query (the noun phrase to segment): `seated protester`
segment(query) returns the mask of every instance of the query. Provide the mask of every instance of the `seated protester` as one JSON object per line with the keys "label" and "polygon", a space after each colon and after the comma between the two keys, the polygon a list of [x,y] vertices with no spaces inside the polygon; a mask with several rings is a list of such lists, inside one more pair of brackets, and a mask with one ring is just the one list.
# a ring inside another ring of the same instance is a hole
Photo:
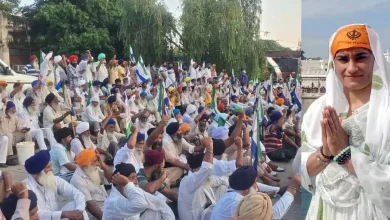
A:
{"label": "seated protester", "polygon": [[99,80],[94,80],[92,84],[93,88],[91,90],[91,97],[97,97],[98,99],[103,101],[107,99],[107,98],[104,94],[100,87],[101,83]]}
{"label": "seated protester", "polygon": [[121,131],[118,122],[120,123],[122,119],[120,115],[122,112],[122,107],[117,99],[117,97],[115,96],[109,96],[107,100],[107,103],[102,105],[102,107],[101,105],[102,111],[105,117],[109,117],[114,118],[114,119],[116,122],[116,131],[119,132]]}
{"label": "seated protester", "polygon": [[237,156],[236,160],[227,161],[223,160],[222,161],[223,152],[224,154],[226,148],[225,145],[224,141],[219,139],[213,139],[213,150],[214,154],[213,163],[213,168],[212,175],[222,177],[228,177],[238,168],[243,166],[244,164],[243,153],[242,145],[243,147],[242,138],[240,137],[235,137],[234,141],[236,146],[237,146]]}
{"label": "seated protester", "polygon": [[[84,195],[70,184],[61,178],[53,175],[52,165],[50,159],[50,154],[47,150],[43,150],[26,160],[25,164],[25,168],[28,174],[27,178],[23,182],[27,183],[27,188],[36,194],[38,201],[38,214],[40,219],[83,219],[81,218],[88,219],[88,215],[85,211],[86,203]],[[68,201],[72,201],[61,208],[60,206],[58,198],[60,195],[66,197]]]}
{"label": "seated protester", "polygon": [[23,86],[25,85],[19,82],[15,82],[13,86],[13,90],[12,92],[8,94],[9,101],[13,101],[16,106],[16,108],[17,112],[21,111],[23,107],[22,103],[26,97],[24,93],[23,92]]}
{"label": "seated protester", "polygon": [[269,123],[267,125],[265,132],[264,141],[263,141],[266,151],[267,155],[271,161],[288,161],[294,158],[294,155],[289,151],[283,147],[282,141],[284,140],[295,148],[299,149],[295,142],[292,141],[289,137],[285,135],[282,129],[284,122],[284,117],[279,111],[275,111],[271,114]]}
{"label": "seated protester", "polygon": [[256,193],[252,193],[244,197],[238,204],[235,216],[237,216],[231,219],[238,220],[270,220],[274,219],[273,216],[273,212],[272,201],[270,197],[266,194],[258,192]]}
{"label": "seated protester", "polygon": [[8,139],[8,143],[7,147],[8,147],[6,154],[7,155],[6,164],[10,166],[14,166],[18,164],[17,159],[14,155],[13,146],[22,141],[32,141],[31,133],[28,128],[24,127],[22,122],[18,118],[16,115],[16,109],[15,105],[12,101],[8,101],[6,105],[5,112],[5,116],[0,115],[0,134],[4,134]]}
{"label": "seated protester", "polygon": [[[9,140],[7,136],[4,134],[0,134],[0,168],[6,168],[8,167],[7,163],[8,151],[8,144]],[[1,128],[0,126],[0,130],[1,132]],[[16,162],[17,161],[13,162],[16,163]],[[0,125],[1,127],[1,122]],[[0,102],[1,104],[1,100]],[[0,117],[1,119],[1,115]]]}
{"label": "seated protester", "polygon": [[119,133],[115,131],[115,127],[116,123],[114,119],[108,117],[106,118],[105,118],[103,122],[97,137],[97,146],[101,149],[108,152],[109,153],[114,157],[119,149],[126,143],[127,139],[126,140],[126,135]]}
{"label": "seated protester", "polygon": [[59,101],[53,93],[50,93],[47,97],[46,95],[45,101],[47,105],[43,111],[43,127],[46,128],[53,129],[53,134],[57,130],[63,127],[65,123],[69,123],[66,119],[67,116],[71,114],[71,110],[67,110],[64,114],[61,110],[60,106]]}
{"label": "seated protester", "polygon": [[77,167],[78,166],[74,163],[75,155],[70,149],[70,143],[72,139],[71,134],[72,136],[72,129],[64,127],[56,131],[55,136],[57,143],[51,146],[50,154],[52,165],[53,170],[53,174],[60,177],[69,182],[73,175],[73,174]]}
{"label": "seated protester", "polygon": [[111,154],[104,150],[100,148],[96,147],[96,146],[92,141],[90,137],[89,124],[88,122],[82,122],[77,125],[76,130],[76,134],[75,138],[71,141],[71,149],[74,154],[75,154],[76,158],[80,152],[84,149],[90,148],[94,150],[97,150],[102,157],[103,155],[105,160],[112,160],[113,158]]}
{"label": "seated protester", "polygon": [[43,90],[43,82],[39,80],[36,80],[31,83],[31,88],[27,89],[26,92],[26,97],[31,97],[36,101],[36,105],[37,105],[39,109],[39,113],[43,113],[42,112],[45,106],[44,104],[45,102],[45,94]]}
{"label": "seated protester", "polygon": [[194,118],[194,121],[191,126],[190,133],[184,137],[185,139],[191,143],[195,143],[196,145],[200,145],[200,139],[204,137],[208,137],[208,133],[206,131],[208,124],[209,116],[207,113],[207,108],[205,108],[201,106],[198,110],[199,114]]}
{"label": "seated protester", "polygon": [[70,182],[73,186],[83,193],[85,197],[88,214],[90,219],[102,219],[103,213],[104,201],[107,199],[108,195],[103,185],[104,181],[104,176],[107,180],[111,180],[112,176],[112,172],[111,168],[106,165],[96,153],[93,149],[84,149],[80,153],[76,159],[76,162],[79,167],[76,170]]}
{"label": "seated protester", "polygon": [[207,130],[209,138],[210,136],[211,138],[214,130],[215,129],[220,126],[225,126],[228,116],[226,113],[220,113],[213,116],[213,119],[211,123],[208,127]]}
{"label": "seated protester", "polygon": [[45,98],[48,94],[53,93],[60,102],[62,104],[64,103],[64,99],[63,98],[58,92],[55,87],[54,82],[52,79],[47,79],[46,82],[46,87],[44,88],[45,92],[44,90],[44,96]]}
{"label": "seated protester", "polygon": [[176,191],[170,189],[169,182],[166,182],[167,172],[163,169],[164,163],[164,150],[150,150],[146,152],[145,156],[144,169],[141,168],[137,174],[138,183],[139,187],[148,192],[156,195],[157,191],[158,192],[165,196],[170,200],[177,203],[178,196]]}
{"label": "seated protester", "polygon": [[266,113],[264,116],[264,117],[261,122],[261,126],[262,125],[264,129],[266,128],[268,123],[270,120],[269,118],[272,112],[275,111],[275,108],[271,106],[267,108]]}
{"label": "seated protester", "polygon": [[[36,106],[35,99],[34,101],[32,97],[27,97],[23,102],[23,108],[17,114],[20,120],[24,123],[24,127],[29,128],[32,136],[32,138],[36,140],[41,151],[42,150],[46,150],[47,148],[44,138],[44,134],[47,134],[46,135],[50,141],[50,145],[52,145],[56,143],[51,129],[44,129],[46,128],[41,129],[39,125],[38,114],[38,110]],[[42,131],[45,130],[45,132]]]}
{"label": "seated protester", "polygon": [[135,150],[138,131],[137,127],[133,125],[131,128],[131,134],[125,146],[118,150],[115,156],[114,161],[114,166],[115,166],[122,163],[131,164],[135,167],[136,172],[138,172],[141,167],[142,169],[142,163],[137,161],[135,154],[136,148]]}
{"label": "seated protester", "polygon": [[149,129],[154,127],[150,122],[150,117],[151,115],[148,109],[146,107],[145,109],[139,112],[139,113],[132,116],[132,121],[137,128],[139,133],[141,133],[145,135],[145,138],[147,138],[147,132]]}
{"label": "seated protester", "polygon": [[196,115],[196,113],[197,107],[194,105],[191,104],[187,106],[186,111],[184,114],[182,119],[184,123],[186,123],[190,125],[192,125],[193,122]]}
{"label": "seated protester", "polygon": [[191,170],[182,180],[179,187],[178,204],[178,208],[179,218],[188,220],[209,219],[210,214],[213,206],[226,191],[228,186],[227,180],[222,178],[213,176],[211,175],[213,167],[213,142],[211,138],[203,138],[202,143],[206,149],[205,153],[200,153],[194,156],[190,156],[188,160]]}
{"label": "seated protester", "polygon": [[171,186],[177,186],[179,178],[183,176],[184,171],[190,171],[190,167],[188,166],[186,157],[185,153],[193,154],[195,152],[200,152],[204,150],[204,146],[194,146],[190,144],[183,138],[182,138],[184,134],[189,132],[190,125],[184,123],[180,125],[177,121],[169,124],[166,128],[166,134],[163,138],[163,147],[165,151],[165,161],[166,159],[165,167],[168,174],[168,178],[171,182]]}
{"label": "seated protester", "polygon": [[[284,125],[282,127],[284,134],[295,143],[295,145],[299,146],[297,141],[300,137],[300,133],[296,128],[295,130],[296,127],[293,122],[292,113],[292,111],[288,109],[287,111]],[[283,143],[283,148],[290,152],[294,158],[297,153],[298,150],[299,149],[294,146],[290,144],[289,143],[287,140],[283,139],[282,145]]]}
{"label": "seated protester", "polygon": [[138,133],[136,139],[136,145],[134,153],[134,155],[139,165],[140,164],[144,163],[144,150],[145,144],[145,135],[141,133]]}
{"label": "seated protester", "polygon": [[12,186],[12,193],[4,201],[1,205],[0,214],[0,219],[5,220],[11,219],[16,220],[38,220],[39,218],[38,214],[37,197],[33,191],[27,189],[26,183],[17,183]]}
{"label": "seated protester", "polygon": [[8,197],[12,192],[11,190],[12,182],[12,176],[10,172],[8,171],[1,171],[0,169],[0,205],[2,201],[3,203],[3,199]]}
{"label": "seated protester", "polygon": [[105,118],[106,118],[103,114],[99,105],[99,98],[95,96],[91,98],[91,102],[84,111],[83,111],[81,115],[82,121],[87,122],[90,124],[91,132],[93,133],[97,132],[100,128],[100,125]]}
{"label": "seated protester", "polygon": [[[217,203],[214,208],[212,212],[211,219],[216,220],[221,220],[230,219],[235,217],[236,210],[239,203],[242,198],[247,195],[252,193],[256,193],[259,191],[258,184],[256,181],[257,177],[257,172],[253,166],[244,166],[237,169],[229,178],[229,182],[230,188]],[[283,195],[275,204],[272,208],[273,210],[272,219],[282,219],[289,209],[294,199],[294,195],[298,192],[299,194],[300,182],[300,177],[297,173],[292,179],[290,185],[288,189]]]}
{"label": "seated protester", "polygon": [[151,220],[172,220],[176,218],[173,213],[164,200],[157,197],[146,192],[140,188],[136,187],[138,181],[136,175],[135,167],[130,164],[121,163],[115,166],[115,171],[111,181],[115,187],[113,187],[111,192],[104,204],[103,219],[118,220],[132,219]]}

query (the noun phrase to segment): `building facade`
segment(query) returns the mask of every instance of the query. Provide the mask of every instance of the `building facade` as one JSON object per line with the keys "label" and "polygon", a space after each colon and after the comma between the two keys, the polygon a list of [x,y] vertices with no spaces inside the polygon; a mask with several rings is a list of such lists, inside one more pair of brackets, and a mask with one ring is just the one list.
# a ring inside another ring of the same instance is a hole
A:
{"label": "building facade", "polygon": [[326,84],[327,66],[327,62],[322,60],[301,60],[301,81],[302,79],[301,85],[302,93],[303,111],[305,112],[310,105],[314,100],[318,98],[326,92]]}

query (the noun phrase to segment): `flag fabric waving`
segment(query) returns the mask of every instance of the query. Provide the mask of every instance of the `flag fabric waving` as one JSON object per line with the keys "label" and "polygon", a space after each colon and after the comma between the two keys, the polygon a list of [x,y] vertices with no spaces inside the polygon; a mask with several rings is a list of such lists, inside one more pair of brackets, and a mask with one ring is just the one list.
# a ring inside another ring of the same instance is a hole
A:
{"label": "flag fabric waving", "polygon": [[138,84],[148,82],[149,78],[150,80],[150,75],[148,71],[145,67],[141,56],[139,60],[137,63],[136,68],[137,82]]}
{"label": "flag fabric waving", "polygon": [[129,56],[130,60],[131,63],[136,63],[135,57],[133,51],[132,47],[130,46],[132,45],[129,46],[130,50],[130,58]]}

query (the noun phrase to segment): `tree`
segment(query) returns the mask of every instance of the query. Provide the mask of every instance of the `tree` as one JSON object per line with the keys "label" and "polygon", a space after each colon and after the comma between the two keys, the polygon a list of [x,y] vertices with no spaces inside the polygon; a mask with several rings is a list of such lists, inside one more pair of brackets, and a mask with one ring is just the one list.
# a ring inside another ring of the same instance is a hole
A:
{"label": "tree", "polygon": [[0,0],[0,12],[5,12],[7,14],[15,14],[19,13],[20,7],[19,8],[21,0]]}
{"label": "tree", "polygon": [[121,11],[113,1],[99,0],[91,0],[87,1],[73,0],[66,1],[60,0],[37,0],[33,7],[25,8],[24,14],[32,18],[31,36],[37,47],[46,52],[51,51],[61,54],[83,54],[89,48],[96,55],[101,52],[105,53],[110,57],[117,53],[120,55],[123,53],[123,45],[117,36],[117,30],[119,26],[119,18],[121,18]]}

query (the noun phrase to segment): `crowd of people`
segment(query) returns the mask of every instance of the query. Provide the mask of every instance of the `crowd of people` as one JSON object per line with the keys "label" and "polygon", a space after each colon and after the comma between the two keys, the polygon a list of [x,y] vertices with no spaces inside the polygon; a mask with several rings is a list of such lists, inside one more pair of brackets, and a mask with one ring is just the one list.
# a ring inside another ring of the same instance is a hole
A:
{"label": "crowd of people", "polygon": [[[37,148],[36,153],[25,161],[26,178],[20,183],[12,184],[12,175],[6,171],[2,172],[0,183],[1,219],[94,219],[119,220],[141,219],[186,220],[208,219],[217,220],[259,220],[282,219],[289,209],[302,184],[296,167],[288,185],[282,185],[277,173],[286,171],[274,163],[280,161],[287,162],[294,159],[301,145],[300,124],[300,104],[291,96],[297,85],[296,80],[280,76],[273,82],[272,78],[264,82],[252,80],[243,68],[238,78],[224,70],[218,75],[215,65],[208,64],[202,66],[192,61],[187,67],[171,63],[159,66],[107,58],[105,54],[99,54],[96,62],[88,50],[80,59],[76,55],[55,57],[51,51],[39,65],[36,56],[32,56],[25,70],[26,74],[39,72],[38,77],[27,90],[22,83],[15,83],[11,89],[7,88],[7,82],[0,80],[1,108],[0,123],[0,168],[18,165],[15,145],[21,142],[34,142]],[[61,204],[58,196],[66,197],[68,204]]]}

